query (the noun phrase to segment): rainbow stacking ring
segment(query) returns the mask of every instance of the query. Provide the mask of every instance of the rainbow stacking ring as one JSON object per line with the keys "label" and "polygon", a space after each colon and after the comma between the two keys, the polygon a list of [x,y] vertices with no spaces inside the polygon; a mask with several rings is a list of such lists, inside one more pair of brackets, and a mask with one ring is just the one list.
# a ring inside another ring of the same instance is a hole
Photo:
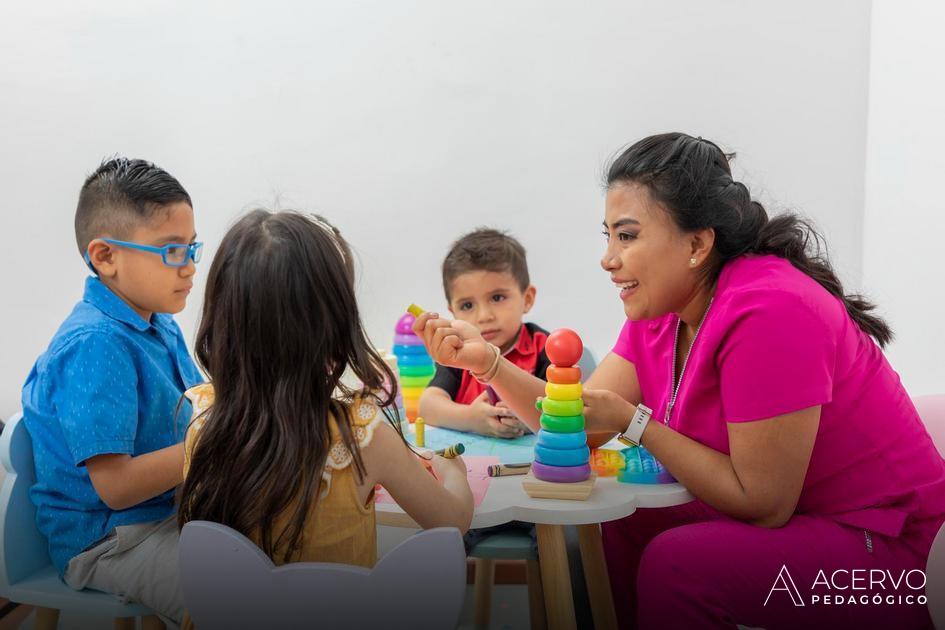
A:
{"label": "rainbow stacking ring", "polygon": [[585,427],[585,420],[583,415],[561,416],[556,416],[543,413],[540,418],[540,424],[542,429],[554,433],[568,433],[583,432]]}
{"label": "rainbow stacking ring", "polygon": [[401,377],[418,377],[431,376],[435,374],[436,369],[435,365],[429,364],[431,365],[411,366],[397,366]]}
{"label": "rainbow stacking ring", "polygon": [[590,455],[589,447],[585,446],[573,449],[554,449],[545,447],[540,445],[535,445],[535,461],[547,465],[562,467],[576,466],[588,463]]}
{"label": "rainbow stacking ring", "polygon": [[551,382],[547,382],[545,388],[546,398],[561,401],[568,401],[581,399],[582,395],[582,383],[566,384],[562,384]]}
{"label": "rainbow stacking ring", "polygon": [[560,483],[573,483],[586,480],[591,474],[591,469],[590,465],[586,463],[579,466],[555,466],[547,465],[536,461],[531,464],[531,472],[536,478],[546,481]]}
{"label": "rainbow stacking ring", "polygon": [[586,433],[581,431],[566,433],[559,433],[551,432],[543,429],[538,431],[537,444],[546,448],[553,449],[572,449],[584,447],[586,444]]}
{"label": "rainbow stacking ring", "polygon": [[398,357],[398,367],[432,365],[433,362],[429,355],[423,354],[425,355],[402,355]]}
{"label": "rainbow stacking ring", "polygon": [[[561,401],[549,398],[545,398],[540,401],[540,410],[549,415],[558,416],[577,416],[582,414],[584,406],[582,399]],[[583,428],[575,430],[583,430]]]}
{"label": "rainbow stacking ring", "polygon": [[421,344],[408,345],[404,344],[395,344],[392,350],[393,354],[398,355],[427,354],[425,346]]}
{"label": "rainbow stacking ring", "polygon": [[403,334],[399,333],[394,335],[394,345],[405,345],[410,346],[423,345],[422,340],[417,336],[411,333],[409,334]]}

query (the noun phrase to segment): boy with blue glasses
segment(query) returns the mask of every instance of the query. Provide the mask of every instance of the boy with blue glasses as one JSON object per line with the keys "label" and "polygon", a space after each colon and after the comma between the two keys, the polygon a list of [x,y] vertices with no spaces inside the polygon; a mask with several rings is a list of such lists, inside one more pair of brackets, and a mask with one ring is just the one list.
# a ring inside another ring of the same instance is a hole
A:
{"label": "boy with blue glasses", "polygon": [[24,419],[32,438],[37,479],[30,495],[37,507],[37,524],[48,540],[51,559],[67,584],[77,589],[87,587],[110,592],[149,606],[170,622],[179,623],[184,613],[177,568],[177,533],[172,492],[182,482],[184,432],[192,409],[181,393],[203,380],[171,315],[184,309],[203,245],[196,240],[191,199],[179,182],[164,170],[143,160],[116,158],[104,162],[83,184],[75,216],[75,232],[79,250],[93,274],[86,282],[84,295],[33,367],[22,392]]}

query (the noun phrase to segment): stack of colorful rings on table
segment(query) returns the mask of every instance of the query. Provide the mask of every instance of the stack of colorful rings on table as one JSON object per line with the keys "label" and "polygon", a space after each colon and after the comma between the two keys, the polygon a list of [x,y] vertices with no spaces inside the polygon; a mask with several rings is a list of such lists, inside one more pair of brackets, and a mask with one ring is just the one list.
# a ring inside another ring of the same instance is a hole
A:
{"label": "stack of colorful rings on table", "polygon": [[427,352],[421,339],[413,333],[412,326],[415,320],[414,315],[407,313],[398,320],[395,329],[393,352],[397,359],[398,373],[403,399],[404,408],[409,421],[414,422],[418,415],[419,399],[423,391],[432,378],[435,372],[435,364]]}
{"label": "stack of colorful rings on table", "polygon": [[583,343],[575,331],[564,328],[553,331],[546,340],[545,351],[552,364],[547,370],[546,396],[535,404],[542,413],[540,419],[541,426],[535,448],[535,460],[530,469],[535,478],[545,481],[560,483],[572,483],[584,481],[592,474],[589,463],[590,451],[587,445],[582,395],[581,370],[576,366],[583,352]]}

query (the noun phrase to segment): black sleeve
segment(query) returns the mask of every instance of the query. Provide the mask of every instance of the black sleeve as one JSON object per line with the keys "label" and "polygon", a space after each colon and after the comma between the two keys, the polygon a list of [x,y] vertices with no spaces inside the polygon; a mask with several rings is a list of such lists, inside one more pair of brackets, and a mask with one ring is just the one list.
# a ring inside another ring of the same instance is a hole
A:
{"label": "black sleeve", "polygon": [[446,367],[436,363],[436,371],[432,380],[428,383],[427,387],[437,387],[447,392],[452,400],[455,400],[460,388],[462,381],[462,370],[457,368]]}
{"label": "black sleeve", "polygon": [[[544,349],[539,354],[537,358],[534,373],[535,376],[543,380],[547,380],[546,375],[547,369],[551,364]],[[548,331],[534,323],[528,321],[525,325],[533,337],[538,333],[543,334],[546,338],[549,335]]]}
{"label": "black sleeve", "polygon": [[547,368],[551,365],[544,348],[537,357],[534,375],[543,380],[547,380],[546,375]]}

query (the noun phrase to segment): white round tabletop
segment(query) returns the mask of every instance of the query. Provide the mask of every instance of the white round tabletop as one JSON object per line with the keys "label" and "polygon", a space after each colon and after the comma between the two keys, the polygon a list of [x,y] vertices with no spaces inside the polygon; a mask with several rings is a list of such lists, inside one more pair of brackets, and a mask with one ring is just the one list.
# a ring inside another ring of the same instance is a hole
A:
{"label": "white round tabletop", "polygon": [[[628,516],[638,508],[658,508],[682,504],[693,500],[693,496],[680,484],[631,484],[618,482],[614,477],[598,478],[588,500],[536,499],[528,496],[522,486],[523,475],[492,478],[487,492],[481,504],[476,507],[471,526],[477,528],[493,526],[515,520],[538,524],[563,525],[578,525],[611,521]],[[376,508],[378,524],[406,527],[418,527],[414,521],[395,503],[377,503]]]}

